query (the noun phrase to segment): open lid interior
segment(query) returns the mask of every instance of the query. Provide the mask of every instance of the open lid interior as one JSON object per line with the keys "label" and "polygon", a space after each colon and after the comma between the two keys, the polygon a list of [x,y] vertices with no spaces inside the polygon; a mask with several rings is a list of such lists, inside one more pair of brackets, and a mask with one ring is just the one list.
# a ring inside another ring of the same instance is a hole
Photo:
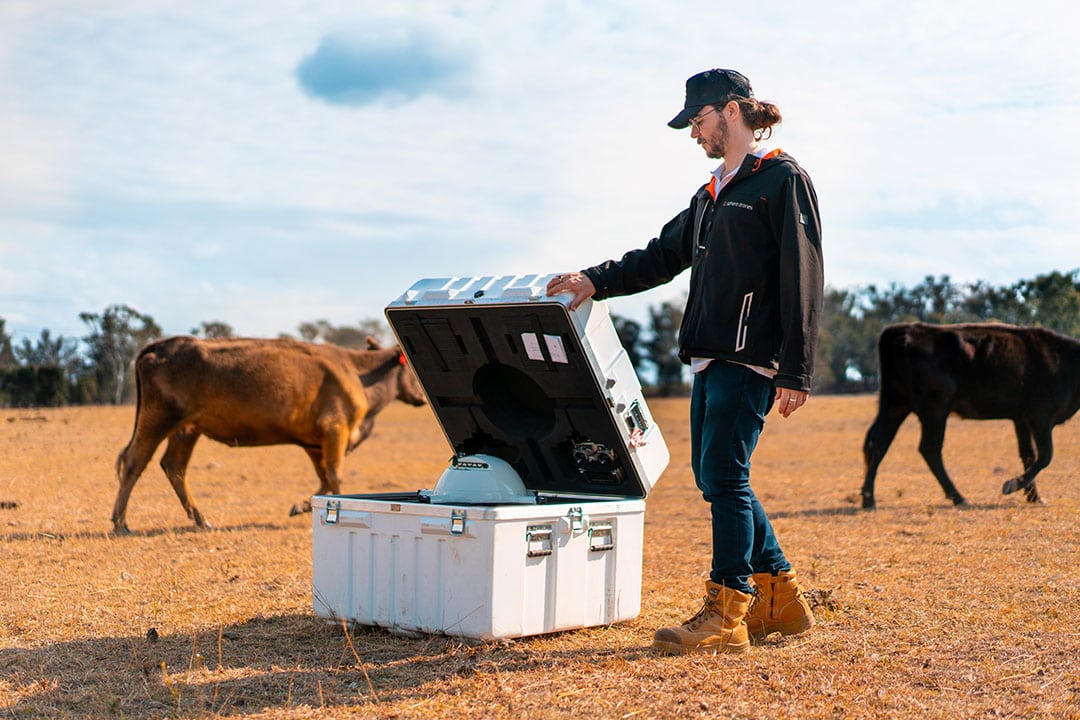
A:
{"label": "open lid interior", "polygon": [[500,304],[389,306],[385,315],[425,390],[430,403],[456,456],[488,454],[510,463],[530,490],[541,493],[644,497],[648,489],[632,461],[626,439],[634,412],[622,417],[613,412],[605,384],[613,382],[594,374],[589,356],[565,306],[554,299],[550,301]]}

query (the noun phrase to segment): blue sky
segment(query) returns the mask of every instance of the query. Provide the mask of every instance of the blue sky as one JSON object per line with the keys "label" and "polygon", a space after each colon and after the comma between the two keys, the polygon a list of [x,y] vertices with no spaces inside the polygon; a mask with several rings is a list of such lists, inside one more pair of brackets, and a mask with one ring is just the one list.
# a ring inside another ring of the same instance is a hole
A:
{"label": "blue sky", "polygon": [[[3,0],[0,6],[0,313],[14,337],[87,334],[77,315],[124,303],[154,317],[167,333],[186,333],[204,321],[226,321],[240,334],[273,336],[319,318],[341,325],[381,316],[383,307],[419,278],[563,271],[594,264],[647,242],[688,200],[713,166],[687,134],[665,126],[682,105],[685,77],[711,67],[733,67],[749,76],[759,98],[777,103],[785,118],[770,142],[792,153],[813,176],[822,207],[827,284],[836,287],[917,283],[930,274],[1005,284],[1045,272],[1080,268],[1076,210],[1080,193],[1080,49],[1072,35],[1064,2],[776,2],[758,6],[676,1],[453,2],[341,0],[231,0],[215,4],[126,0]],[[613,312],[643,319],[646,306],[681,297],[686,278],[641,295],[610,301]]]}

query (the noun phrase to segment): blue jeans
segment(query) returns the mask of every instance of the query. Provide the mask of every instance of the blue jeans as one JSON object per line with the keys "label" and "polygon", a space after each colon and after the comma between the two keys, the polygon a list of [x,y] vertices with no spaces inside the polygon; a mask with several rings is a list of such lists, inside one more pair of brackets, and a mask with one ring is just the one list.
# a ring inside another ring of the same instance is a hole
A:
{"label": "blue jeans", "polygon": [[768,517],[750,486],[750,460],[774,397],[773,383],[770,379],[746,367],[718,360],[694,376],[690,413],[692,464],[696,484],[711,507],[713,552],[710,580],[743,592],[752,592],[748,580],[752,573],[785,571],[791,568],[779,545]]}

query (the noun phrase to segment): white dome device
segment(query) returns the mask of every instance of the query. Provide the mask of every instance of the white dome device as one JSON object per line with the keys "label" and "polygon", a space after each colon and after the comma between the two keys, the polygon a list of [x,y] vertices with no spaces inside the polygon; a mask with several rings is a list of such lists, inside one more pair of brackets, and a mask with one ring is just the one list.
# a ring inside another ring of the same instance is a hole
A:
{"label": "white dome device", "polygon": [[430,496],[430,503],[439,504],[536,504],[536,495],[528,491],[523,481],[511,464],[495,456],[484,454],[454,456],[450,465],[442,474]]}

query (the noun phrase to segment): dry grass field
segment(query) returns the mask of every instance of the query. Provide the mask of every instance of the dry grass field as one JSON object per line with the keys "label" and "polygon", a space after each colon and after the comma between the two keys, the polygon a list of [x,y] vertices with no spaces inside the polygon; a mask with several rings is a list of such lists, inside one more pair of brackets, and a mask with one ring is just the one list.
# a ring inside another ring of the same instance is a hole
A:
{"label": "dry grass field", "polygon": [[[742,657],[654,657],[648,649],[654,627],[679,622],[697,609],[709,560],[708,510],[694,488],[689,466],[686,400],[654,400],[649,405],[665,433],[674,459],[646,502],[642,614],[633,622],[505,642],[475,643],[437,636],[408,639],[375,629],[335,627],[315,617],[311,607],[311,517],[287,517],[288,508],[317,485],[305,455],[298,448],[233,449],[204,440],[196,449],[189,476],[194,497],[216,530],[198,532],[186,518],[155,461],[136,486],[127,516],[133,535],[113,538],[109,518],[116,488],[112,463],[132,431],[133,407],[0,411],[0,693],[0,717],[235,718],[688,718],[892,718],[1080,718],[1080,420],[1056,430],[1056,458],[1038,480],[1046,506],[1028,506],[1020,495],[1000,496],[1000,484],[1020,468],[1012,428],[1003,422],[950,421],[945,448],[947,466],[973,509],[953,509],[917,453],[917,423],[909,418],[880,470],[877,511],[863,512],[855,500],[862,480],[861,443],[877,404],[873,397],[817,397],[790,420],[771,416],[754,462],[754,485],[814,603],[819,624],[809,635],[771,640]],[[396,404],[381,415],[372,438],[347,460],[346,492],[371,492],[432,487],[451,453],[429,409]]]}

